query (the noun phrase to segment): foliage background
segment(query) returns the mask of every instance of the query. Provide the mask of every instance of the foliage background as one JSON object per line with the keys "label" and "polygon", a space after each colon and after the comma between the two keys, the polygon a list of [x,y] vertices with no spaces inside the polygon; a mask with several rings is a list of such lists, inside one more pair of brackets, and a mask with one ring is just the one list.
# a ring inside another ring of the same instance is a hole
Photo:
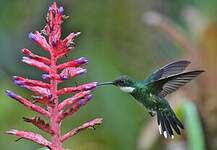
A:
{"label": "foliage background", "polygon": [[[217,8],[217,0],[211,0],[139,0],[62,0],[61,3],[65,8],[65,13],[71,17],[63,25],[63,35],[73,31],[81,31],[82,35],[76,40],[77,48],[66,59],[76,58],[83,55],[89,59],[88,69],[88,73],[82,77],[76,78],[78,83],[89,81],[106,81],[111,80],[120,75],[127,74],[138,79],[142,79],[155,69],[173,60],[187,58],[192,59],[194,68],[203,68],[207,72],[202,77],[188,86],[188,88],[183,88],[181,93],[191,100],[197,106],[201,118],[206,145],[206,149],[215,149],[217,141],[217,105],[216,94],[217,82],[216,78],[217,68]],[[0,141],[1,149],[8,150],[18,149],[27,150],[40,148],[39,146],[24,140],[17,142],[13,142],[17,139],[4,134],[5,131],[11,128],[23,129],[42,132],[28,124],[24,123],[20,117],[25,116],[32,117],[32,113],[19,104],[11,100],[5,96],[5,89],[13,89],[24,95],[29,96],[31,93],[26,90],[18,88],[11,82],[11,76],[15,75],[19,75],[31,78],[39,79],[41,72],[22,63],[20,50],[25,47],[33,50],[37,53],[47,55],[28,40],[28,33],[32,31],[41,29],[45,23],[45,16],[48,5],[53,1],[37,0],[0,0],[0,80]],[[142,149],[140,144],[145,142],[141,135],[152,122],[146,111],[129,96],[113,87],[98,88],[95,92],[94,99],[78,113],[74,117],[67,120],[63,123],[63,132],[68,130],[84,121],[88,120],[97,116],[104,118],[104,123],[95,131],[85,131],[77,135],[66,143],[67,147],[79,150],[119,150],[123,149],[128,150]],[[184,48],[157,26],[151,26],[144,22],[144,14],[150,11],[155,11],[168,18],[181,34],[184,33],[184,37],[190,44],[197,47],[196,50],[197,57]],[[188,140],[185,133],[181,138],[176,138],[176,140],[165,140],[153,131],[158,129],[155,121],[149,135],[156,135],[153,139],[153,145],[147,144],[150,149],[176,149],[180,148],[184,149],[188,147]],[[173,97],[179,99],[184,97],[174,94]],[[68,81],[67,85],[75,84],[74,81]],[[190,90],[194,92],[187,92]]]}

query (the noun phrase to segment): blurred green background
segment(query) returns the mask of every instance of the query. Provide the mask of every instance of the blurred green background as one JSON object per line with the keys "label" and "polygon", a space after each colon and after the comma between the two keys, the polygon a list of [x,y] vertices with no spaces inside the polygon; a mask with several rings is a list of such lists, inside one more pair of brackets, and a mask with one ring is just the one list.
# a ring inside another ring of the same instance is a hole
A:
{"label": "blurred green background", "polygon": [[[94,91],[94,97],[91,102],[82,109],[74,116],[64,121],[62,130],[65,132],[81,124],[86,121],[96,117],[104,117],[103,125],[99,126],[95,131],[87,130],[80,133],[66,142],[64,146],[71,149],[82,150],[144,150],[148,149],[183,150],[200,149],[216,149],[217,145],[217,95],[216,91],[217,85],[217,0],[106,0],[105,0],[62,0],[61,3],[65,8],[65,13],[71,17],[63,23],[63,37],[72,32],[80,31],[83,33],[76,39],[77,47],[65,60],[68,60],[84,56],[89,59],[89,64],[87,65],[88,73],[75,79],[78,83],[82,83],[92,81],[108,81],[113,79],[120,75],[126,74],[138,79],[143,79],[153,70],[171,61],[178,59],[188,59],[192,61],[192,68],[201,68],[207,71],[206,73],[168,98],[176,109],[179,116],[188,128],[183,133],[181,137],[176,136],[174,140],[168,139],[166,140],[159,136],[156,121],[151,119],[145,110],[133,100],[133,98],[113,87],[100,88]],[[30,117],[35,114],[28,110],[16,102],[10,99],[5,96],[5,89],[15,90],[23,96],[30,96],[31,93],[24,89],[19,88],[12,84],[11,76],[18,75],[40,80],[41,72],[20,62],[22,56],[20,50],[25,47],[31,49],[37,54],[48,55],[28,40],[28,32],[42,29],[45,23],[45,19],[47,8],[52,1],[38,0],[0,0],[0,80],[0,145],[2,150],[14,150],[18,149],[27,150],[34,150],[41,147],[33,143],[25,140],[15,142],[16,138],[5,134],[5,131],[12,128],[29,130],[45,134],[31,125],[23,122],[22,117]],[[66,82],[64,86],[69,86],[75,83],[71,80]],[[191,129],[195,129],[193,133]]]}

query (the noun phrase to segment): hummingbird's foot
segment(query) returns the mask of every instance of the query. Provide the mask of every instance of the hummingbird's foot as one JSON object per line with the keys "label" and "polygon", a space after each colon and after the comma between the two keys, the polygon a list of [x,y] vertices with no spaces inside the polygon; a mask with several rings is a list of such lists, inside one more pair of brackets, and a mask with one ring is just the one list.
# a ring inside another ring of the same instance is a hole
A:
{"label": "hummingbird's foot", "polygon": [[156,112],[152,111],[149,111],[150,116],[153,117],[156,115]]}

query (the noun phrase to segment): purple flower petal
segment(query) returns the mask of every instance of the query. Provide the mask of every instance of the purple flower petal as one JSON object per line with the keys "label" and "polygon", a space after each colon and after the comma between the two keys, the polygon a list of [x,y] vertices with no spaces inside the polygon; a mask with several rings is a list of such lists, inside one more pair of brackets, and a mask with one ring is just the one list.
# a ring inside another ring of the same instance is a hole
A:
{"label": "purple flower petal", "polygon": [[30,32],[28,38],[29,36],[29,40],[30,39],[33,41],[37,41],[37,37],[34,33]]}
{"label": "purple flower petal", "polygon": [[62,5],[59,9],[59,11],[63,16],[64,12],[64,7]]}
{"label": "purple flower petal", "polygon": [[6,90],[6,95],[12,98],[12,99],[16,99],[17,95],[13,92],[9,90]]}
{"label": "purple flower petal", "polygon": [[87,58],[83,57],[80,58],[76,60],[78,62],[76,63],[83,64],[84,64],[88,62]]}

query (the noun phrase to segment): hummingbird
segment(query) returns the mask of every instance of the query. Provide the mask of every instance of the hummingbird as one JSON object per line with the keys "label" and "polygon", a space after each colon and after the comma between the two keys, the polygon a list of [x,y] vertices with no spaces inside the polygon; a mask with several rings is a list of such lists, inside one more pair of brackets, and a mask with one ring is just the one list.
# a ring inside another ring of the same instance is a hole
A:
{"label": "hummingbird", "polygon": [[114,80],[109,82],[100,83],[96,86],[113,85],[117,87],[122,91],[127,93],[131,95],[140,103],[141,103],[151,116],[152,117],[157,116],[157,120],[158,124],[159,132],[162,136],[163,135],[166,139],[169,135],[173,140],[174,136],[174,131],[179,135],[181,135],[181,129],[184,129],[184,126],[178,118],[165,97],[170,94],[174,92],[182,86],[189,82],[200,74],[205,71],[203,70],[185,71],[186,67],[192,62],[185,60],[178,60],[180,61],[175,61],[168,64],[158,69],[152,73],[144,80],[137,80],[133,79],[126,75],[121,76]]}

